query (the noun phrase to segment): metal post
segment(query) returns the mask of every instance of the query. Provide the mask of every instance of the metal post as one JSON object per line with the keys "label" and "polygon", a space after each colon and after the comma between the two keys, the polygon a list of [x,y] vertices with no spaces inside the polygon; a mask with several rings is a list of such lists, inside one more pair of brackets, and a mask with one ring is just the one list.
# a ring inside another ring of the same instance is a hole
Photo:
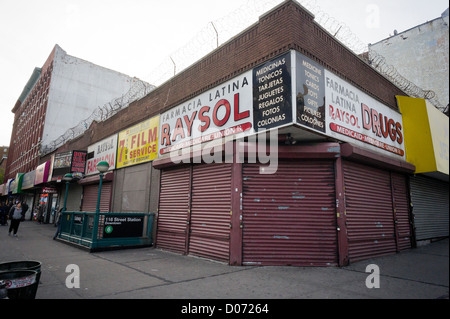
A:
{"label": "metal post", "polygon": [[100,177],[99,183],[98,200],[97,198],[96,214],[98,215],[100,211],[100,204],[101,196],[101,192],[103,177],[103,173],[100,173],[99,177]]}
{"label": "metal post", "polygon": [[93,229],[92,236],[92,247],[90,248],[95,248],[97,243],[98,232],[99,222],[101,193],[102,184],[103,178],[103,173],[100,173],[99,178],[100,178],[99,183],[99,189],[97,203],[96,209],[94,217]]}
{"label": "metal post", "polygon": [[66,181],[66,186],[65,195],[63,208],[62,212],[65,212],[66,210],[66,206],[68,194],[69,185],[69,181]]}

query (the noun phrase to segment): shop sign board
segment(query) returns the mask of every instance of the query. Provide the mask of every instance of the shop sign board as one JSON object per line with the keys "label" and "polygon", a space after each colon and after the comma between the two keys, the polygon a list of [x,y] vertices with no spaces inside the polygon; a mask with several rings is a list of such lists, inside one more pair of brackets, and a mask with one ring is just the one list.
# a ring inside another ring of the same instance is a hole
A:
{"label": "shop sign board", "polygon": [[105,224],[103,238],[119,238],[138,237],[142,237],[143,228],[144,222],[144,216],[129,216],[125,214],[123,215],[105,216]]}
{"label": "shop sign board", "polygon": [[33,187],[34,187],[35,180],[35,176],[36,172],[34,169],[33,171],[26,173],[22,178],[22,184],[21,188],[22,190],[29,189]]}
{"label": "shop sign board", "polygon": [[346,142],[352,143],[361,147],[375,151],[382,152],[386,155],[404,159],[405,153],[402,118],[401,114],[384,105],[310,59],[296,52],[296,100],[297,116],[296,123],[309,129]]}
{"label": "shop sign board", "polygon": [[96,143],[89,146],[87,151],[87,155],[85,175],[87,176],[99,173],[96,166],[99,162],[104,161],[108,162],[109,166],[109,170],[115,169],[116,154],[117,148],[117,133],[111,136]]}
{"label": "shop sign board", "polygon": [[59,153],[54,155],[53,164],[52,177],[54,180],[60,178],[68,173],[78,173],[85,174],[85,168],[86,158],[87,152],[85,151],[66,151],[68,152]]}
{"label": "shop sign board", "polygon": [[402,115],[388,107],[326,69],[314,60],[292,50],[267,62],[193,98],[161,114],[159,126],[159,156],[196,145],[221,139],[225,137],[239,138],[245,135],[251,135],[265,130],[293,124],[320,135],[351,143],[363,148],[382,153],[389,156],[401,159],[405,158]]}
{"label": "shop sign board", "polygon": [[253,76],[252,71],[248,71],[226,82],[219,86],[205,92],[167,111],[160,116],[160,121],[159,154],[163,155],[180,149],[246,132],[253,132]]}
{"label": "shop sign board", "polygon": [[48,180],[49,173],[50,167],[50,161],[48,161],[38,166],[36,169],[34,184],[36,185],[47,182]]}
{"label": "shop sign board", "polygon": [[253,70],[253,117],[254,129],[257,133],[262,130],[280,126],[284,124],[292,122],[292,105],[291,62],[291,54],[290,52],[271,60]]}
{"label": "shop sign board", "polygon": [[117,149],[116,168],[120,168],[148,162],[153,160],[157,157],[158,147],[158,142],[159,116],[157,116],[142,122],[119,133],[118,138]]}

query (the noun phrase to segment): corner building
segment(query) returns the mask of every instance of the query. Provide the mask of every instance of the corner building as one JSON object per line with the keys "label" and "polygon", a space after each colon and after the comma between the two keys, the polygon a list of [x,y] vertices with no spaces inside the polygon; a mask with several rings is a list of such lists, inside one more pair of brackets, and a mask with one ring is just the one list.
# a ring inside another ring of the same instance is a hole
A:
{"label": "corner building", "polygon": [[[406,161],[402,119],[395,97],[407,95],[343,45],[314,21],[314,16],[295,1],[286,1],[261,17],[259,21],[186,70],[152,92],[129,109],[160,111],[158,156],[152,166],[160,171],[160,190],[156,229],[156,247],[180,253],[209,258],[237,265],[341,266],[359,260],[398,252],[414,246],[409,203],[408,175],[414,173],[415,167]],[[264,145],[256,143],[263,133],[269,135],[274,129],[277,135],[278,161],[276,172],[265,175],[270,165],[253,151]],[[209,152],[201,151],[207,146],[213,149]]]}

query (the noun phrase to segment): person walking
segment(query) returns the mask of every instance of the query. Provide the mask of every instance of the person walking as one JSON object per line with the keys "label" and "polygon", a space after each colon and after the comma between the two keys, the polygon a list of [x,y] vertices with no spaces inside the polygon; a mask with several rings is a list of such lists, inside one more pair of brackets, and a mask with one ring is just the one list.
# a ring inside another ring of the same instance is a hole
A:
{"label": "person walking", "polygon": [[22,205],[19,201],[17,204],[12,206],[9,212],[9,218],[11,221],[8,235],[10,236],[11,235],[11,231],[13,231],[13,236],[17,238],[17,232],[21,221],[24,220],[24,216],[23,212]]}
{"label": "person walking", "polygon": [[7,225],[7,207],[5,202],[1,202],[0,207],[0,225],[5,226],[3,225]]}
{"label": "person walking", "polygon": [[27,201],[22,201],[22,215],[24,216],[24,220],[29,207],[26,202]]}

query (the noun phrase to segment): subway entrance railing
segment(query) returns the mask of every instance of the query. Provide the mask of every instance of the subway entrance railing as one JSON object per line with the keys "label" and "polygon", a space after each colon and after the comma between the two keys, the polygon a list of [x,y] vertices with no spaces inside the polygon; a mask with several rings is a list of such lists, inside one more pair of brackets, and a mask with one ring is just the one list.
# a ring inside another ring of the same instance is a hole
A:
{"label": "subway entrance railing", "polygon": [[62,212],[60,219],[60,230],[58,238],[65,241],[88,248],[90,251],[144,246],[151,246],[153,243],[152,236],[152,232],[154,217],[154,213],[105,213],[83,212],[67,212]]}

